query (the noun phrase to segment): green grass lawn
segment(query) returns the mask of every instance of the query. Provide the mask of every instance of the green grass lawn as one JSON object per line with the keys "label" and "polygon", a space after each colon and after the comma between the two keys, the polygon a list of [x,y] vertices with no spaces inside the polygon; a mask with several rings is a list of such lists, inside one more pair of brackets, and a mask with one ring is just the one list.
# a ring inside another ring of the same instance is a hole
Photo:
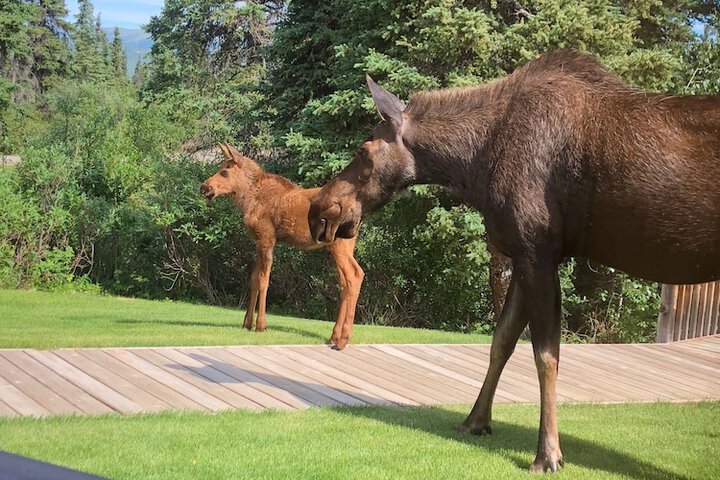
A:
{"label": "green grass lawn", "polygon": [[[40,349],[82,347],[181,346],[273,344],[313,344],[325,342],[329,337],[333,326],[331,322],[301,319],[284,316],[268,315],[268,329],[261,333],[249,332],[241,328],[244,313],[238,309],[221,308],[166,301],[153,301],[87,294],[8,290],[0,290],[0,348],[36,348]],[[351,343],[488,343],[490,336],[418,329],[357,325]]]}
{"label": "green grass lawn", "polygon": [[[497,406],[493,436],[475,437],[454,431],[470,409],[466,406],[435,408],[362,408],[316,409],[286,413],[275,411],[256,413],[238,411],[212,415],[197,413],[131,416],[73,417],[0,420],[0,449],[115,479],[463,479],[538,478],[526,471],[534,456],[539,411],[537,406]],[[556,478],[589,479],[720,479],[720,403],[684,404],[562,405],[559,410],[562,446],[567,465]]]}

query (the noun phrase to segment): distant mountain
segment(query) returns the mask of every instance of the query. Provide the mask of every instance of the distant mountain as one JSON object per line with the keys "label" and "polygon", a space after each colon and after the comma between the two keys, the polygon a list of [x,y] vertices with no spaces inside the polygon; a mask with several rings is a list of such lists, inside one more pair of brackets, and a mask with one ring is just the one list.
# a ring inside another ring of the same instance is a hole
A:
{"label": "distant mountain", "polygon": [[[133,75],[135,67],[139,58],[143,58],[151,50],[153,42],[148,33],[141,29],[120,28],[120,37],[124,45],[127,58],[127,70],[130,77]],[[104,27],[102,30],[107,34],[108,41],[112,42],[114,31],[114,27]]]}

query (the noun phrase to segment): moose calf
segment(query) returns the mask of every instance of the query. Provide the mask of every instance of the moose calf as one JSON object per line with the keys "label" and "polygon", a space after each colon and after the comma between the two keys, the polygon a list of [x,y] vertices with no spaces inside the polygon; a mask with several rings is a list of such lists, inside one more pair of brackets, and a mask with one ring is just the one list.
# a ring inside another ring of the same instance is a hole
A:
{"label": "moose calf", "polygon": [[353,253],[357,237],[342,238],[325,245],[318,245],[311,236],[307,220],[311,201],[320,188],[305,189],[278,175],[267,173],[251,159],[242,155],[229,144],[219,145],[225,157],[218,171],[201,185],[200,193],[210,200],[223,195],[231,195],[235,203],[244,215],[244,223],[256,242],[257,258],[252,274],[249,300],[243,327],[252,330],[255,309],[257,303],[258,313],[255,329],[259,332],[266,329],[266,299],[274,247],[278,241],[306,250],[325,248],[330,252],[338,270],[340,289],[340,299],[336,322],[329,341],[338,349],[343,349],[351,338],[357,301],[365,273],[355,259]]}

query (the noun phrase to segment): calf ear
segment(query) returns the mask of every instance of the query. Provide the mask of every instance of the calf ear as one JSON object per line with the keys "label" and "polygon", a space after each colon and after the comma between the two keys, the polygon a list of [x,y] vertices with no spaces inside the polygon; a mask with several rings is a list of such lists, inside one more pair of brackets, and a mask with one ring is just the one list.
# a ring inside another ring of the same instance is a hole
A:
{"label": "calf ear", "polygon": [[226,143],[221,143],[220,147],[226,160],[235,162],[239,167],[242,163],[242,156],[235,148],[230,145]]}
{"label": "calf ear", "polygon": [[402,113],[404,109],[404,104],[393,94],[377,84],[368,74],[366,78],[369,89],[377,109],[382,119],[387,122],[398,128],[402,125]]}

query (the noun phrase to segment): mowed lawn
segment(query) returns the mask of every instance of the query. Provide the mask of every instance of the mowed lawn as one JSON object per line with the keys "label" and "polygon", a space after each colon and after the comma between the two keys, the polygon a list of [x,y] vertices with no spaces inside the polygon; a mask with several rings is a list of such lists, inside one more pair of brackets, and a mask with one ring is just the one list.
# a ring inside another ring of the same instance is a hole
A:
{"label": "mowed lawn", "polygon": [[[469,406],[433,408],[361,408],[315,409],[292,412],[267,411],[258,413],[240,411],[215,414],[175,413],[135,416],[69,417],[0,420],[0,449],[115,479],[432,479],[520,479],[539,478],[526,470],[533,458],[537,436],[538,406],[497,406],[493,436],[476,437],[454,431],[467,414]],[[567,463],[556,478],[563,479],[720,479],[720,403],[686,404],[560,405],[559,412],[562,446]]]}
{"label": "mowed lawn", "polygon": [[[247,345],[282,344],[320,344],[329,339],[333,322],[302,319],[285,316],[268,315],[266,332],[250,332],[241,328],[244,312],[239,309],[222,308],[167,301],[155,301],[76,293],[56,293],[15,290],[0,290],[0,348],[34,348],[39,349],[93,347]],[[351,343],[488,343],[491,336],[419,329],[357,325]]]}

